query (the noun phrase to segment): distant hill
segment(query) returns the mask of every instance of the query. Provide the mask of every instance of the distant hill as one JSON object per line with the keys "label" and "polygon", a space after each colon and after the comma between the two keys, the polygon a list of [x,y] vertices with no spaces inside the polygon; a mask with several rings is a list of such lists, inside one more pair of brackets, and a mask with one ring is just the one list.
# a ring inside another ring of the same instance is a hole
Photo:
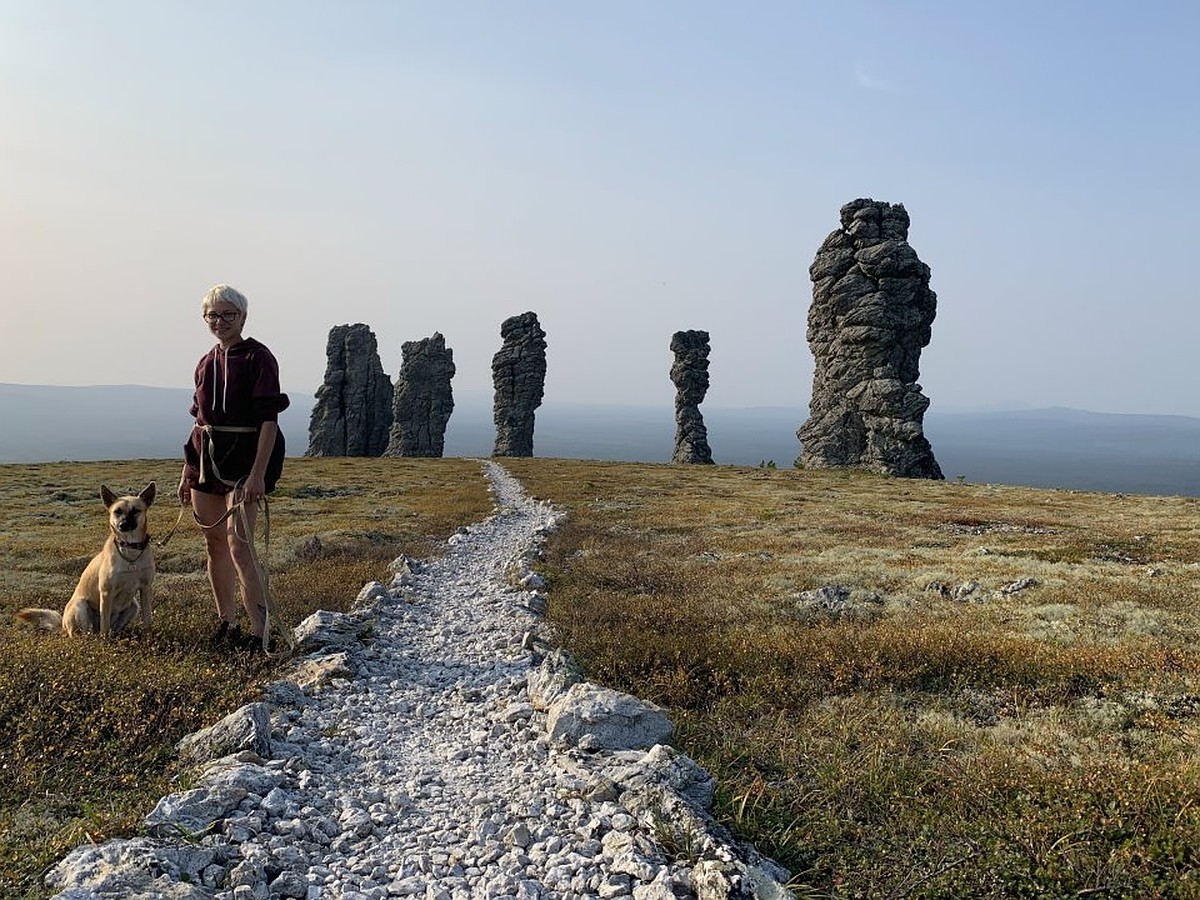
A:
{"label": "distant hill", "polygon": [[[926,417],[926,433],[947,479],[1116,492],[1200,496],[1200,419],[1180,416],[1105,414],[1054,408],[1022,411],[931,413]],[[192,423],[187,414],[191,390],[137,386],[62,387],[0,384],[0,463],[178,457]],[[534,442],[536,456],[653,462],[669,462],[673,448],[674,422],[671,408],[547,403],[537,411]],[[709,408],[701,406],[716,462],[754,466],[772,460],[781,468],[790,467],[801,449],[794,432],[807,416],[805,407]],[[494,437],[490,395],[476,391],[455,391],[456,406],[446,433],[446,456],[484,457],[490,454]],[[290,456],[303,455],[314,396],[290,392],[292,406],[280,417]]]}
{"label": "distant hill", "polygon": [[1028,486],[1168,495],[1200,496],[1200,419],[1181,416],[1097,413],[1065,408],[1050,408],[1025,411],[927,414],[925,431],[947,479],[962,475],[969,481],[1020,484]]}

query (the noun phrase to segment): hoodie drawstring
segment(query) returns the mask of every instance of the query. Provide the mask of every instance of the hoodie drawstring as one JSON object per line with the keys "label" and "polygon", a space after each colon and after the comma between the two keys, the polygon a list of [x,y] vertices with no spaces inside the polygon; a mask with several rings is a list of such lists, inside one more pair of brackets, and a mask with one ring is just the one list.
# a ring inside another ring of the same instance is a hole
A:
{"label": "hoodie drawstring", "polygon": [[217,393],[216,389],[218,380],[217,355],[221,355],[223,362],[223,367],[220,396],[221,404],[220,412],[224,414],[227,410],[228,364],[228,353],[218,344],[217,353],[212,356],[212,378],[213,386],[212,411],[217,414]]}

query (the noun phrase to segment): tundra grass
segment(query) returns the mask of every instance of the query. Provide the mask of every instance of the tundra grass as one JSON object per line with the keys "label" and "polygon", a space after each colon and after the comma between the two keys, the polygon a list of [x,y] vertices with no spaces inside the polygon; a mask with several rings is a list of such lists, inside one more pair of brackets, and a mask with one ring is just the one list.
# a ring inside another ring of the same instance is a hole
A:
{"label": "tundra grass", "polygon": [[530,492],[571,510],[567,525],[552,538],[545,564],[554,629],[594,679],[670,706],[680,746],[717,776],[717,815],[738,834],[792,869],[798,892],[812,897],[1200,897],[1199,614],[1200,550],[1196,500],[890,479],[860,472],[515,460],[508,463]]}
{"label": "tundra grass", "polygon": [[[895,480],[851,471],[805,471],[530,459],[502,461],[532,492],[569,510],[568,522],[552,537],[544,564],[553,630],[595,679],[670,706],[681,745],[718,779],[717,816],[793,870],[797,891],[811,897],[1196,897],[1200,780],[1195,749],[1200,701],[1196,600],[1200,565],[1197,500]],[[273,674],[269,661],[215,652],[203,644],[213,619],[199,535],[187,526],[160,555],[159,606],[151,639],[68,641],[4,626],[8,648],[0,667],[0,893],[41,898],[40,872],[78,841],[131,833],[174,776],[174,742],[245,701]],[[395,555],[429,556],[457,525],[478,520],[491,508],[477,462],[332,459],[291,461],[272,504],[271,580],[289,622],[318,607],[345,609],[364,581],[384,577]],[[156,534],[170,526],[177,462],[135,462],[0,467],[0,496],[9,524],[1,533],[0,611],[27,605],[61,606],[105,534],[98,485],[137,491],[152,477],[166,493],[152,511]]]}
{"label": "tundra grass", "polygon": [[[0,466],[0,561],[0,630],[5,647],[0,665],[0,897],[48,897],[41,880],[45,870],[78,843],[137,833],[141,820],[177,776],[175,745],[184,735],[208,725],[256,696],[261,685],[277,676],[278,661],[208,646],[216,615],[205,572],[202,534],[187,513],[166,546],[158,550],[153,631],[108,642],[95,637],[68,639],[13,624],[11,613],[24,605],[63,609],[85,565],[107,537],[107,519],[98,493],[102,482],[119,493],[137,492],[153,479],[160,490],[150,512],[151,536],[161,541],[178,518],[178,461],[129,461]],[[270,570],[273,596],[283,620],[293,626],[315,609],[346,610],[368,580],[390,581],[389,564],[400,554],[419,559],[435,555],[458,526],[482,519],[492,506],[479,462],[466,460],[344,459],[288,459],[280,485],[270,499],[270,532],[259,527],[257,551]]]}

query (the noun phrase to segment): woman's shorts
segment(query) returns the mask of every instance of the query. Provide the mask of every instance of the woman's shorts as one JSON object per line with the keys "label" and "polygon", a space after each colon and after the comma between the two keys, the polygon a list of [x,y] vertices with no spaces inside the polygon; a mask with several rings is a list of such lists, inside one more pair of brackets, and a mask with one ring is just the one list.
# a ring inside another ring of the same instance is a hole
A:
{"label": "woman's shorts", "polygon": [[[258,432],[229,432],[213,431],[207,437],[202,430],[196,429],[185,447],[186,480],[191,490],[214,495],[225,495],[233,491],[236,485],[250,473],[257,452]],[[272,493],[281,474],[286,450],[283,432],[278,430],[272,452],[264,476],[266,493]],[[202,466],[200,453],[206,453]],[[211,447],[211,456],[207,452]]]}

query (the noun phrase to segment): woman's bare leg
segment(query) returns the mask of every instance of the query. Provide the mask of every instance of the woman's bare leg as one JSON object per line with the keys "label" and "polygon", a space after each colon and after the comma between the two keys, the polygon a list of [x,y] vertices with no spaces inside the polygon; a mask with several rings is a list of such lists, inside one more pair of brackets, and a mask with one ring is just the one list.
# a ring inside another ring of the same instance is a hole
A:
{"label": "woman's bare leg", "polygon": [[[218,525],[203,528],[207,559],[207,571],[219,618],[231,624],[237,621],[236,593],[237,571],[229,549],[228,527],[230,519]],[[216,522],[227,512],[227,501],[225,496],[208,494],[193,490],[191,494],[192,505],[199,522],[206,526]]]}
{"label": "woman's bare leg", "polygon": [[254,532],[257,516],[257,508],[252,505],[246,505],[230,517],[230,528],[228,534],[228,548],[241,590],[242,602],[249,620],[251,633],[258,638],[262,636],[266,621],[266,607],[262,574],[256,562],[254,551],[249,541]]}

